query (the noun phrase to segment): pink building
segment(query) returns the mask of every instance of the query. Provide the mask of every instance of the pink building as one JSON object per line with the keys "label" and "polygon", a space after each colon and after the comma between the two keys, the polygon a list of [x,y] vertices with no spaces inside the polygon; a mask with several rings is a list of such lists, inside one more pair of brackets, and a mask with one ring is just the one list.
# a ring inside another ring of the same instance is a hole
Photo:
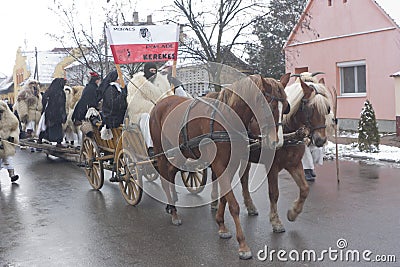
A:
{"label": "pink building", "polygon": [[[288,72],[296,73],[322,71],[327,86],[336,88],[338,95],[338,108],[339,128],[356,130],[365,99],[369,99],[373,106],[377,117],[380,131],[395,132],[396,128],[396,112],[396,97],[400,95],[395,93],[395,81],[391,75],[398,72],[400,68],[400,0],[309,0],[302,16],[297,25],[293,30],[284,49],[286,57],[286,68]],[[400,105],[400,100],[397,100],[397,105]]]}

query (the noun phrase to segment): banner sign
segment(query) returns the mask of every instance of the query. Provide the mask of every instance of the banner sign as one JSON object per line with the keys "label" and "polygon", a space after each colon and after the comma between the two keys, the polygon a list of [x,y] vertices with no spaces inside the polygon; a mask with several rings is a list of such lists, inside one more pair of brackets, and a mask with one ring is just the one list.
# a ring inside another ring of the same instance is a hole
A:
{"label": "banner sign", "polygon": [[179,33],[179,29],[178,24],[173,24],[161,25],[126,26],[110,26],[106,28],[107,37],[116,64],[126,64],[140,62],[165,61],[177,60]]}

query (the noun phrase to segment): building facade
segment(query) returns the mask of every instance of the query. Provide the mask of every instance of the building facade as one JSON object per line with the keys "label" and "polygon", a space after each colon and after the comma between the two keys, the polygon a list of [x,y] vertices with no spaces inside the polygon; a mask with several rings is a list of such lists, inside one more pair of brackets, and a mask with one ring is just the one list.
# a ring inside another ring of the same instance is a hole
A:
{"label": "building facade", "polygon": [[394,79],[390,76],[400,70],[400,31],[397,11],[389,7],[398,1],[384,0],[309,0],[298,23],[289,37],[285,47],[286,65],[287,72],[298,73],[305,71],[315,72],[320,71],[326,73],[323,75],[326,85],[331,89],[336,89],[338,96],[337,115],[340,129],[357,130],[360,113],[366,99],[372,103],[378,122],[379,130],[383,132],[394,132],[396,128],[396,108]]}

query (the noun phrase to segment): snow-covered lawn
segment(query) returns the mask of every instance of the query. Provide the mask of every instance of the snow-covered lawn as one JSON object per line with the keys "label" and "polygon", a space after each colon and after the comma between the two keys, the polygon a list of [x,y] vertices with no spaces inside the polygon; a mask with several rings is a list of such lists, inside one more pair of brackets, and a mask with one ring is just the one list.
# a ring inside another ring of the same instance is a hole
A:
{"label": "snow-covered lawn", "polygon": [[[353,143],[348,145],[338,144],[338,153],[339,157],[345,157],[366,159],[391,162],[400,163],[400,148],[391,146],[383,145],[379,145],[379,152],[373,153],[360,152],[357,146],[357,143]],[[329,159],[335,159],[336,147],[335,143],[329,142],[325,147],[325,157]]]}

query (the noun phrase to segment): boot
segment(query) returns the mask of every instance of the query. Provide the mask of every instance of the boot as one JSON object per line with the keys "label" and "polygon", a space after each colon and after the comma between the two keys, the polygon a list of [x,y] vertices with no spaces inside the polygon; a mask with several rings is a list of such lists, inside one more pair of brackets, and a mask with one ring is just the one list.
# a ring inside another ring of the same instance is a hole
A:
{"label": "boot", "polygon": [[9,176],[11,180],[11,182],[14,182],[18,180],[19,178],[19,176],[14,173],[14,169],[8,169]]}
{"label": "boot", "polygon": [[316,177],[316,174],[314,169],[311,169],[311,173],[310,173],[312,177]]}
{"label": "boot", "polygon": [[315,180],[313,176],[311,174],[311,169],[304,169],[305,177],[307,181],[313,181]]}

